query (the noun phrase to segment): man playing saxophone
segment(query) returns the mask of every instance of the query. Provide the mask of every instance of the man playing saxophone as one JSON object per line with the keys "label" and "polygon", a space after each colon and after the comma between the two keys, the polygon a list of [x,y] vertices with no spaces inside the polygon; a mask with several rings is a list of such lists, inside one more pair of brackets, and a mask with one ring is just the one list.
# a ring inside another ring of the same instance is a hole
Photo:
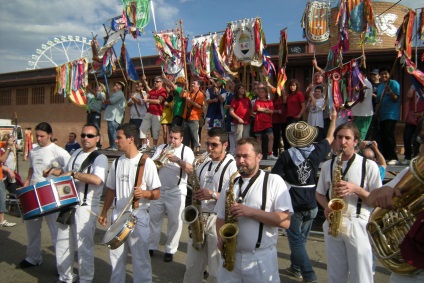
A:
{"label": "man playing saxophone", "polygon": [[[255,138],[241,138],[236,145],[236,162],[237,168],[242,170],[240,177],[235,179],[231,187],[235,197],[235,201],[228,211],[232,216],[237,218],[238,232],[236,238],[235,261],[234,268],[231,272],[224,268],[221,261],[218,273],[218,282],[280,282],[276,247],[278,235],[278,227],[288,229],[290,224],[290,216],[293,212],[290,195],[283,179],[279,175],[266,173],[258,168],[262,157],[261,148]],[[226,215],[225,216],[227,200],[227,190],[230,184],[224,186],[215,209],[217,216],[216,227],[218,232],[225,223]],[[223,237],[218,234],[218,247],[221,251],[223,244]],[[228,195],[232,195],[229,190]]]}
{"label": "man playing saxophone", "polygon": [[[161,184],[160,191],[161,195],[159,199],[152,201],[150,205],[150,232],[149,252],[152,257],[154,252],[158,248],[163,220],[166,212],[168,221],[167,226],[167,238],[165,246],[164,262],[169,262],[173,260],[173,254],[177,251],[182,230],[183,223],[180,216],[185,205],[185,200],[187,193],[187,173],[192,173],[192,164],[194,160],[194,153],[190,148],[182,144],[183,134],[181,127],[177,126],[172,126],[169,131],[169,144],[160,145],[152,157],[155,161],[162,153],[168,151],[167,162],[165,158],[161,158],[162,166],[158,171]],[[170,147],[174,148],[171,152],[166,150]]]}
{"label": "man playing saxophone", "polygon": [[233,156],[227,152],[228,142],[228,135],[226,131],[219,127],[214,127],[209,130],[206,144],[209,154],[210,160],[205,162],[197,168],[196,174],[200,182],[200,189],[194,192],[193,198],[201,201],[201,225],[204,225],[204,245],[199,251],[192,247],[192,239],[189,239],[187,247],[186,270],[184,277],[184,283],[198,282],[202,282],[204,269],[208,266],[209,274],[207,282],[217,282],[217,276],[220,254],[217,245],[216,220],[216,214],[214,211],[216,203],[221,191],[222,185],[228,183],[230,176],[237,171],[236,163]]}
{"label": "man playing saxophone", "polygon": [[[327,257],[328,282],[333,283],[340,282],[363,283],[373,282],[371,248],[365,228],[372,208],[361,202],[369,195],[370,191],[381,186],[381,180],[378,167],[374,161],[368,160],[355,153],[355,147],[358,142],[360,135],[359,131],[353,123],[346,123],[337,127],[335,131],[334,147],[338,153],[342,152],[341,157],[342,165],[338,165],[334,158],[323,163],[317,186],[316,197],[321,206],[325,208],[324,214],[327,219],[323,226]],[[330,196],[334,194],[343,199],[344,204],[339,223],[333,223],[328,216],[330,211],[326,194],[330,190]],[[329,227],[340,227],[339,232],[328,235]],[[339,180],[333,180],[333,175],[340,176]],[[341,174],[333,174],[336,170]]]}
{"label": "man playing saxophone", "polygon": [[[391,271],[393,271],[390,278],[390,283],[413,283],[424,282],[424,210],[421,209],[405,238],[401,239],[401,244],[397,247],[393,248],[400,248],[400,257],[408,264],[417,269],[415,272],[408,274],[401,274],[401,269]],[[395,210],[398,208],[405,208],[402,206],[397,207],[394,202],[395,195],[399,201],[402,202],[403,198],[412,192],[407,191],[412,189],[407,186],[399,189],[398,185],[405,175],[410,172],[410,167],[406,167],[393,179],[382,187],[372,191],[366,200],[367,204],[372,207],[379,207],[383,209]],[[421,118],[417,124],[417,141],[421,143],[419,150],[420,153],[414,162],[418,162],[424,155],[424,118]],[[422,177],[424,174],[422,166],[414,172]],[[417,184],[421,181],[414,180]]]}

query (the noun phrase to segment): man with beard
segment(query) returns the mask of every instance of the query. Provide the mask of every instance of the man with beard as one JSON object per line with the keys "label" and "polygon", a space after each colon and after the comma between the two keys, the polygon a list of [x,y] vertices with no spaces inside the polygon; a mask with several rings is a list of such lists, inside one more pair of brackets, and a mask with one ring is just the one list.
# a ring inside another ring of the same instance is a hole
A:
{"label": "man with beard", "polygon": [[[293,212],[289,193],[283,179],[278,175],[266,173],[258,168],[262,157],[261,148],[258,142],[253,138],[243,138],[237,141],[236,152],[236,162],[237,168],[241,169],[240,177],[235,179],[233,184],[226,184],[222,191],[215,209],[217,213],[216,229],[218,233],[227,218],[232,217],[238,219],[238,232],[236,239],[234,271],[229,271],[222,266],[222,259],[218,273],[218,282],[280,282],[276,247],[278,235],[278,227],[288,229],[290,224],[290,216]],[[236,200],[227,200],[227,188],[232,189]],[[218,234],[218,248],[222,251],[224,238]],[[230,208],[226,209],[227,201],[235,201]],[[227,210],[230,215],[226,215]]]}

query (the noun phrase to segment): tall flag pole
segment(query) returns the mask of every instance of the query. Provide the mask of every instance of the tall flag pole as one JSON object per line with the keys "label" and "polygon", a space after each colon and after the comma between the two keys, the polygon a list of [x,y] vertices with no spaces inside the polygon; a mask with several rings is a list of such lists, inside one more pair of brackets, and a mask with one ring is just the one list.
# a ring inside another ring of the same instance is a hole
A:
{"label": "tall flag pole", "polygon": [[155,19],[154,7],[153,0],[150,0],[151,4],[151,7],[153,19],[155,32],[157,32],[156,22]]}

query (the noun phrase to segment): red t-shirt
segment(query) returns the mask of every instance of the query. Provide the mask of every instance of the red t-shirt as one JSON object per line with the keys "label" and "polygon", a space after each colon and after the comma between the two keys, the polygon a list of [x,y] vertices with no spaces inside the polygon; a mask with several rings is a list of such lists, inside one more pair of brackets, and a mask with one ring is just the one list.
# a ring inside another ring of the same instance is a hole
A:
{"label": "red t-shirt", "polygon": [[286,117],[294,117],[298,116],[302,108],[301,103],[305,101],[305,99],[304,95],[300,92],[299,91],[294,94],[291,94],[287,95],[287,110]]}
{"label": "red t-shirt", "polygon": [[[234,109],[234,113],[239,117],[243,119],[244,123],[245,124],[249,124],[251,119],[250,112],[251,106],[250,99],[246,97],[242,97],[244,98],[238,99],[234,98],[231,103],[230,107]],[[237,120],[233,118],[233,122],[234,124],[238,124],[238,120]]]}
{"label": "red t-shirt", "polygon": [[265,101],[257,99],[253,108],[253,110],[256,114],[256,116],[254,126],[254,132],[259,132],[265,130],[269,128],[272,128],[272,114],[265,113],[261,112],[256,112],[257,111],[258,108],[267,108],[273,110],[274,110],[273,102],[269,100],[265,100]]}
{"label": "red t-shirt", "polygon": [[[157,89],[159,90],[151,89],[149,92],[149,99],[153,99],[155,100],[160,99],[158,98],[162,96],[165,100],[167,96],[166,90],[163,88]],[[163,108],[163,104],[155,104],[149,103],[149,105],[148,112],[152,114],[152,115],[161,116],[162,116]]]}
{"label": "red t-shirt", "polygon": [[286,106],[287,105],[283,104],[282,98],[281,96],[274,100],[273,99],[274,110],[282,110],[282,114],[277,113],[273,113],[272,116],[272,121],[274,124],[279,123],[285,123],[286,121]]}

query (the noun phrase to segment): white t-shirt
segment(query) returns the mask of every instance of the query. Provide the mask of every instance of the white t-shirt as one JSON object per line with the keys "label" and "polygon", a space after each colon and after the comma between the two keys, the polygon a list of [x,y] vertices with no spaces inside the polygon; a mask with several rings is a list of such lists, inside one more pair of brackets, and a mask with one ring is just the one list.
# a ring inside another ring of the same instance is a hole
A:
{"label": "white t-shirt", "polygon": [[[86,204],[93,207],[97,207],[99,204],[107,174],[108,168],[108,158],[102,154],[98,155],[89,169],[89,173],[86,168],[82,173],[87,173],[93,174],[99,177],[103,182],[99,185],[89,184],[88,187]],[[70,159],[66,167],[66,171],[79,171],[81,168],[81,166],[91,152],[82,152],[82,149],[77,149],[73,154]],[[85,187],[86,183],[84,183],[74,178],[75,183],[79,196],[81,205],[83,203],[84,197]]]}
{"label": "white t-shirt", "polygon": [[[363,190],[364,189],[370,192],[382,186],[378,165],[374,161],[368,160],[366,162],[366,170]],[[331,189],[331,175],[337,167],[337,163],[335,160],[332,168],[330,168],[331,164],[331,160],[327,160],[322,166],[320,175],[317,186],[317,192],[325,196],[328,190],[331,197],[332,192]],[[362,163],[363,157],[357,154],[354,160],[344,178],[344,180],[360,186],[362,175]],[[342,215],[346,217],[356,216],[358,197],[357,195],[353,193],[342,198],[346,205],[344,209]],[[373,209],[362,202],[362,205],[360,213],[362,219],[368,220],[370,214]],[[343,173],[347,165],[348,161],[343,161],[342,171]]]}
{"label": "white t-shirt", "polygon": [[43,147],[39,146],[31,150],[29,154],[29,158],[31,166],[33,170],[31,184],[35,184],[39,182],[54,178],[54,176],[50,176],[46,178],[43,177],[43,170],[53,166],[53,162],[57,162],[62,169],[64,169],[68,162],[70,158],[69,153],[64,149],[60,147],[53,143],[51,143],[48,145]]}
{"label": "white t-shirt", "polygon": [[[284,180],[278,175],[274,174],[269,174],[267,189],[267,196],[266,200],[265,211],[270,212],[283,212],[288,211],[291,215],[293,211],[290,195]],[[244,217],[240,217],[238,220],[238,225],[239,231],[237,237],[237,242],[236,251],[251,251],[255,250],[256,243],[258,239],[259,229],[260,223],[252,218]],[[261,209],[262,201],[262,192],[265,174],[262,170],[255,182],[250,188],[244,199],[244,204],[255,209]],[[278,231],[277,227],[272,227],[264,224],[263,229],[262,238],[260,248],[265,248],[277,245]],[[226,189],[227,191],[229,184],[228,182],[223,188],[215,209],[219,219],[225,220]],[[234,185],[234,191],[235,199],[238,199],[240,193],[239,182],[237,181]],[[243,191],[247,187],[248,179],[243,179],[244,181],[242,187]]]}
{"label": "white t-shirt", "polygon": [[320,98],[316,99],[316,106],[315,106],[311,103],[310,107],[309,112],[307,123],[312,126],[321,127],[319,128],[324,128],[324,123],[323,108],[325,100],[324,98]]}
{"label": "white t-shirt", "polygon": [[[220,180],[222,173],[223,175],[222,185],[227,184],[232,174],[237,171],[237,167],[234,158],[231,154],[227,154],[222,163],[219,161],[214,161],[210,160],[206,162],[197,168],[196,175],[199,176],[200,184],[200,189],[206,189],[218,192],[220,188],[219,187]],[[202,201],[202,212],[213,212],[216,204],[215,200],[211,199]],[[228,162],[230,162],[227,167],[224,173],[223,172],[224,167],[226,166]],[[220,163],[222,164],[217,168]],[[201,171],[201,175],[199,175]]]}
{"label": "white t-shirt", "polygon": [[[159,171],[159,177],[162,183],[161,190],[171,189],[177,187],[178,183],[180,179],[180,175],[181,167],[176,163],[168,161]],[[177,148],[175,148],[173,154],[189,164],[192,164],[194,160],[194,154],[191,148],[182,144]],[[183,194],[187,194],[187,174],[183,169],[181,180],[179,187],[181,188]],[[152,160],[155,160],[161,153],[166,144],[161,144],[157,149],[152,157]],[[181,158],[182,150],[184,145],[184,156]],[[165,150],[169,149],[171,145],[168,145]]]}
{"label": "white t-shirt", "polygon": [[[113,212],[112,221],[114,221],[118,215],[122,212],[127,205],[134,194],[135,180],[139,161],[142,155],[140,152],[138,155],[133,158],[129,159],[125,157],[125,155],[122,156],[111,164],[109,173],[107,178],[106,187],[116,191],[116,204]],[[161,185],[154,162],[149,158],[147,158],[145,163],[142,183],[140,188],[143,190],[153,190],[159,188]],[[150,200],[143,198],[139,200],[139,210],[146,209],[150,206]],[[118,160],[118,165],[115,173],[115,162]],[[127,207],[127,211],[131,211],[131,204]],[[137,211],[134,211],[135,215],[137,216]]]}
{"label": "white t-shirt", "polygon": [[[131,119],[143,119],[147,112],[147,109],[148,105],[146,105],[142,99],[141,95],[138,93],[136,93],[136,98],[141,101],[141,105],[138,104],[134,102],[134,103],[130,108],[130,115]],[[130,98],[127,104],[132,101],[132,98]]]}
{"label": "white t-shirt", "polygon": [[363,116],[368,117],[366,116],[371,116],[374,114],[372,102],[372,92],[373,88],[371,82],[370,84],[369,80],[365,79],[365,86],[368,88],[364,90],[365,95],[364,96],[364,100],[360,103],[357,104],[352,107],[352,116]]}

